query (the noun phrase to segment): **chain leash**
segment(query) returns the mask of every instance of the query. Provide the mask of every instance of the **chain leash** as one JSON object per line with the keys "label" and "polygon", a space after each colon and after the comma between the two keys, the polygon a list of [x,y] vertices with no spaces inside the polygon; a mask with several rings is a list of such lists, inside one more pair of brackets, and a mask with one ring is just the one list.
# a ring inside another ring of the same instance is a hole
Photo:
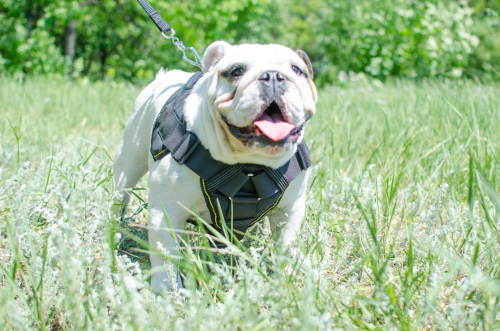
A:
{"label": "chain leash", "polygon": [[[147,0],[137,0],[141,6],[153,21],[160,31],[163,36],[167,39],[172,40],[173,45],[177,47],[183,54],[183,60],[187,62],[200,68],[201,70],[201,58],[198,53],[194,47],[188,47],[184,46],[183,42],[179,40],[179,38],[175,36],[175,32],[161,16],[154,9]],[[195,60],[189,58],[186,53],[186,51],[192,51]],[[166,34],[170,32],[170,36]]]}
{"label": "chain leash", "polygon": [[[194,47],[188,47],[184,46],[183,42],[177,37],[175,37],[175,30],[171,28],[171,33],[172,34],[168,35],[164,32],[161,32],[163,36],[164,37],[171,40],[174,46],[176,46],[183,54],[183,60],[191,64],[200,68],[201,68],[201,58],[200,56]],[[194,60],[192,60],[187,56],[186,52],[187,50],[192,52],[194,57]]]}

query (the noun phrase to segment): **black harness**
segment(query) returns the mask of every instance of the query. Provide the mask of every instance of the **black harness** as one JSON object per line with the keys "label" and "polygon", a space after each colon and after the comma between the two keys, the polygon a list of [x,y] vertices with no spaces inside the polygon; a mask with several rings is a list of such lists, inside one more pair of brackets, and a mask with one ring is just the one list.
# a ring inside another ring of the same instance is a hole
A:
{"label": "black harness", "polygon": [[195,133],[187,130],[185,125],[183,111],[185,102],[195,84],[204,73],[198,71],[168,99],[155,121],[152,134],[151,151],[154,160],[158,161],[169,153],[176,162],[187,167],[200,176],[200,183],[214,228],[222,233],[224,221],[228,229],[233,229],[237,238],[241,239],[248,228],[260,220],[268,212],[278,204],[289,184],[301,171],[307,169],[311,164],[308,147],[303,140],[298,146],[297,151],[289,161],[277,169],[255,164],[240,164],[228,165],[213,159],[208,150],[203,146]]}

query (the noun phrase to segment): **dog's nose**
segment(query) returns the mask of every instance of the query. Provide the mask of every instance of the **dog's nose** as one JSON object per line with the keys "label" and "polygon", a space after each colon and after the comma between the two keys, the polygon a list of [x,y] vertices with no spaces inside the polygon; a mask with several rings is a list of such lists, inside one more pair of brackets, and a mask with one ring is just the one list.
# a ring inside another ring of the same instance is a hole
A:
{"label": "dog's nose", "polygon": [[286,79],[281,73],[277,71],[271,70],[272,71],[267,71],[263,73],[259,76],[258,80],[262,81],[271,82],[280,82],[285,80]]}

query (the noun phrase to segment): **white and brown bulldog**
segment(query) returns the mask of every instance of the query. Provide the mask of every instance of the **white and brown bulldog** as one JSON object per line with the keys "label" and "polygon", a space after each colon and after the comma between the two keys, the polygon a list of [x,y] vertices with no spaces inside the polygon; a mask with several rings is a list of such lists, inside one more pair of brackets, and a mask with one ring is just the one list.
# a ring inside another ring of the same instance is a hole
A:
{"label": "white and brown bulldog", "polygon": [[[183,109],[186,128],[197,135],[201,143],[215,160],[228,164],[260,164],[274,169],[280,167],[292,158],[303,138],[305,125],[315,112],[317,94],[310,62],[303,50],[295,52],[285,46],[248,44],[233,46],[225,42],[218,41],[208,47],[202,59],[203,75],[193,87]],[[150,152],[152,129],[156,118],[171,95],[188,81],[192,74],[175,70],[160,72],[152,83],[142,91],[136,101],[117,152],[114,168],[115,183],[123,204],[127,204],[130,197],[124,189],[133,188],[149,169],[149,242],[152,247],[163,247],[170,254],[177,254],[177,244],[172,230],[184,229],[186,221],[193,217],[186,208],[198,211],[201,217],[210,223],[209,211],[200,186],[200,177],[187,167],[178,163],[169,155],[155,162]],[[279,212],[270,212],[270,223],[272,231],[281,231],[275,235],[286,246],[294,240],[304,218],[308,171],[302,171],[289,185],[279,201]],[[162,287],[171,290],[166,271],[159,271],[152,275],[152,288],[159,292]],[[163,267],[165,263],[161,257],[151,253],[152,268]],[[173,229],[167,230],[169,226],[165,218],[164,209]],[[182,288],[182,282],[178,275],[178,288]]]}

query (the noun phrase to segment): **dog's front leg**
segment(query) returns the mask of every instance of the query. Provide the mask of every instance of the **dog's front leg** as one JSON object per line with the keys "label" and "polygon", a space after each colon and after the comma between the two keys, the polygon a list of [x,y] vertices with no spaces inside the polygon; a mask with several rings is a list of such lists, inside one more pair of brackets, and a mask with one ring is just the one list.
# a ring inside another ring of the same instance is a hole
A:
{"label": "dog's front leg", "polygon": [[[278,207],[270,217],[270,224],[273,236],[278,244],[278,248],[288,250],[288,254],[294,261],[300,252],[298,246],[291,245],[296,239],[301,227],[305,213],[305,207],[308,175],[308,171],[303,171],[290,185],[284,195]],[[285,265],[285,274],[291,274],[294,272],[292,264]]]}
{"label": "dog's front leg", "polygon": [[[180,236],[177,230],[183,230],[185,225],[185,221],[179,213],[175,213],[172,209],[172,203],[165,207],[165,213],[159,199],[155,199],[150,196],[149,201],[150,206],[148,224],[150,252],[150,259],[153,272],[151,280],[152,289],[160,294],[163,290],[172,291],[183,288],[182,281],[179,272],[178,266],[172,261],[178,258],[180,245],[179,247]],[[168,222],[165,214],[168,215]]]}
{"label": "dog's front leg", "polygon": [[[153,164],[150,171],[148,206],[149,216],[148,223],[150,251],[150,258],[153,271],[151,282],[153,290],[160,292],[164,289],[170,291],[183,288],[178,268],[173,262],[179,257],[180,242],[182,235],[178,230],[184,230],[186,221],[190,216],[190,212],[184,207],[197,208],[197,200],[203,201],[199,184],[199,178],[185,166],[179,165],[169,157],[165,158]],[[166,260],[157,253],[158,249],[167,255]]]}
{"label": "dog's front leg", "polygon": [[273,235],[281,246],[286,249],[296,238],[302,224],[305,212],[305,205],[307,188],[308,172],[303,170],[292,182],[285,192],[278,206],[279,208],[270,215],[270,224]]}

